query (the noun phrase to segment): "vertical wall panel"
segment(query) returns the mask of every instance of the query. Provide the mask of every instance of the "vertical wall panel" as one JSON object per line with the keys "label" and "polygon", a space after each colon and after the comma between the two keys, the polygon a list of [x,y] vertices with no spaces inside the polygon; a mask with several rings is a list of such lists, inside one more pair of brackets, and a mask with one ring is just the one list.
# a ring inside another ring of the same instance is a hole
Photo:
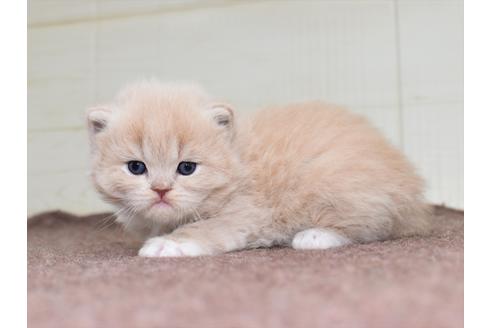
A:
{"label": "vertical wall panel", "polygon": [[399,38],[400,42],[403,130],[404,149],[426,178],[428,186],[428,198],[432,201],[459,208],[463,208],[463,3],[459,1],[408,1],[398,1]]}
{"label": "vertical wall panel", "polygon": [[441,203],[458,208],[463,208],[463,104],[431,104],[429,105],[409,105],[404,107],[405,149],[426,179],[429,200],[436,203]]}
{"label": "vertical wall panel", "polygon": [[95,26],[93,23],[86,24],[61,25],[28,29],[28,130],[43,130],[81,126],[83,122],[83,109],[89,104],[93,102],[95,85],[94,62],[94,50]]}
{"label": "vertical wall panel", "polygon": [[78,213],[91,213],[99,211],[109,210],[111,207],[101,201],[100,197],[95,193],[90,181],[88,164],[89,162],[88,137],[85,129],[60,129],[48,131],[32,131],[28,133],[28,213],[31,214],[53,209],[62,209]]}
{"label": "vertical wall panel", "polygon": [[28,189],[28,216],[33,214],[48,210],[60,209],[74,213],[83,214],[102,212],[110,210],[112,208],[101,201],[99,196],[95,193],[90,181],[87,169],[81,170],[61,170],[55,173],[46,172],[41,174],[35,173],[30,174],[29,178],[31,182]]}

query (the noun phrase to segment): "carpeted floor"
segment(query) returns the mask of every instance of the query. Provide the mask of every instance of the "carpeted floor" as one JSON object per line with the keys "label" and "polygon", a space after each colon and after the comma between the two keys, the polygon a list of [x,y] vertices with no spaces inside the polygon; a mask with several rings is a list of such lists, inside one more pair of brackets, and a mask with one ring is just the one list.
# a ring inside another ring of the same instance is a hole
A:
{"label": "carpeted floor", "polygon": [[295,251],[291,249],[251,250],[213,257],[148,259],[136,257],[139,244],[130,240],[115,226],[103,228],[105,214],[79,218],[62,212],[45,213],[28,221],[28,324],[30,328],[45,327],[119,327],[170,327],[174,328],[271,327],[379,327],[445,328],[463,326],[463,213],[436,206],[434,220],[434,231],[431,237],[405,239],[361,245],[354,245],[326,251]]}

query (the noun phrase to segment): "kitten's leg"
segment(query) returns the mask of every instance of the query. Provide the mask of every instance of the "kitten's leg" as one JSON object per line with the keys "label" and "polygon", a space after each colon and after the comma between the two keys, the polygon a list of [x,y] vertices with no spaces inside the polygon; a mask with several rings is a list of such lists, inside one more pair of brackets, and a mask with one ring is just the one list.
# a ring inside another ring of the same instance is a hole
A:
{"label": "kitten's leg", "polygon": [[346,245],[352,243],[352,241],[346,237],[340,234],[333,230],[325,228],[313,228],[298,232],[294,237],[292,243],[292,247],[295,249],[324,249]]}
{"label": "kitten's leg", "polygon": [[213,218],[181,226],[170,234],[149,239],[139,251],[139,256],[150,257],[165,257],[188,256],[212,255],[246,248],[248,245],[248,237],[254,234],[254,223],[244,221],[238,222],[237,218],[232,219],[228,218]]}
{"label": "kitten's leg", "polygon": [[[149,239],[139,251],[139,256],[150,257],[187,256],[213,255],[247,248],[265,246],[270,246],[281,237],[276,230],[270,228],[270,217],[267,212],[253,208],[247,209],[243,204],[241,212],[234,208],[234,214],[228,211],[220,216],[199,221],[179,227],[170,234]],[[285,242],[287,242],[287,236]]]}

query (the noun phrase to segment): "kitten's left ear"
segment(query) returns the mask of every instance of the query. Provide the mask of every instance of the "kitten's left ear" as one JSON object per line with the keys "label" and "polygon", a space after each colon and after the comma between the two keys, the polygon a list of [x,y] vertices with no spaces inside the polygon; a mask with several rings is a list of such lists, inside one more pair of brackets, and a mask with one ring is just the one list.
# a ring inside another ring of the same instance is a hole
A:
{"label": "kitten's left ear", "polygon": [[220,103],[216,103],[218,104],[213,104],[209,106],[208,111],[209,114],[217,125],[222,129],[227,132],[232,136],[234,128],[234,113],[231,107],[228,105]]}

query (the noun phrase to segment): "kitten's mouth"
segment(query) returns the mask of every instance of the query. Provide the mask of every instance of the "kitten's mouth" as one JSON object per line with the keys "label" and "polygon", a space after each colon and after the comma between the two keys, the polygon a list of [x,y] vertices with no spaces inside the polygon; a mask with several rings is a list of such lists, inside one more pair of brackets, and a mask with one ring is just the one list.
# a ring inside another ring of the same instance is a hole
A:
{"label": "kitten's mouth", "polygon": [[154,207],[163,208],[170,207],[170,205],[166,200],[162,199],[161,199],[157,201],[151,206]]}

